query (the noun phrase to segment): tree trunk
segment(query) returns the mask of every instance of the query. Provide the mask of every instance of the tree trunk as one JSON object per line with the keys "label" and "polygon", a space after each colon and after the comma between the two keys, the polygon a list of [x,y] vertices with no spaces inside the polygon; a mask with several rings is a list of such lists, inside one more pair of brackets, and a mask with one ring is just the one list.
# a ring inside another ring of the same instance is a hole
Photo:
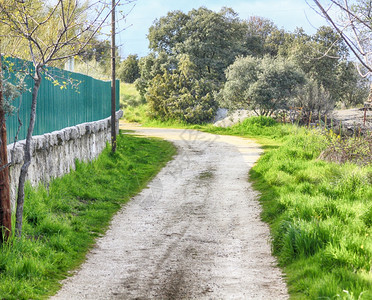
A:
{"label": "tree trunk", "polygon": [[34,85],[32,91],[32,99],[30,117],[29,125],[27,133],[25,149],[24,150],[24,162],[21,168],[19,179],[17,200],[16,219],[16,234],[19,238],[22,233],[23,214],[24,198],[24,190],[25,182],[28,171],[29,166],[31,162],[31,156],[32,136],[34,128],[35,122],[36,113],[37,99],[38,93],[42,79],[40,75],[40,67],[36,65],[35,70]]}
{"label": "tree trunk", "polygon": [[[4,242],[9,238],[11,230],[11,207],[10,203],[9,180],[9,171],[7,155],[7,144],[6,127],[4,107],[4,103],[2,91],[2,77],[0,73],[0,170],[0,222],[1,232],[0,243]],[[1,65],[1,53],[0,56],[0,72],[2,72]]]}

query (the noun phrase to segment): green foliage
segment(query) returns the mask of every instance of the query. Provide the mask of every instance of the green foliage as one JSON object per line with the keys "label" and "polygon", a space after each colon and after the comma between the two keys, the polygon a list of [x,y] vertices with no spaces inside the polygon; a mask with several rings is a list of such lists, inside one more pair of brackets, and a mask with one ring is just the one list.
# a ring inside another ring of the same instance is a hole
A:
{"label": "green foliage", "polygon": [[294,98],[290,102],[293,107],[301,107],[301,120],[302,124],[306,124],[320,118],[319,116],[323,117],[327,115],[333,111],[335,104],[334,98],[331,98],[330,93],[325,90],[323,86],[318,84],[315,80],[310,78],[311,79],[307,79],[305,85],[299,87],[297,92]]}
{"label": "green foliage", "polygon": [[237,58],[233,65],[228,67],[226,74],[227,80],[223,89],[220,94],[223,104],[231,109],[252,109],[259,115],[270,115],[274,112],[279,109],[287,108],[290,98],[294,96],[295,88],[305,81],[304,76],[292,62],[278,58],[265,57],[262,59],[249,56]]}
{"label": "green foliage", "polygon": [[[275,35],[278,30],[277,26],[270,20],[265,18],[256,16],[251,16],[244,24],[246,27],[247,33],[244,45],[243,55],[249,55],[257,57],[262,57],[267,54],[273,55],[272,53],[273,51],[270,46],[269,40],[274,38]],[[280,43],[276,43],[277,45]]]}
{"label": "green foliage", "polygon": [[89,76],[90,76],[96,79],[108,81],[111,80],[111,76],[110,72],[107,68],[108,65],[102,66],[101,63],[100,63],[93,59],[94,60],[87,61],[79,60],[75,60],[74,65],[74,72],[83,74]]}
{"label": "green foliage", "polygon": [[345,59],[347,55],[347,50],[335,32],[329,27],[323,26],[312,36],[307,35],[301,30],[289,36],[285,44],[280,47],[280,55],[290,58],[295,61],[298,66],[310,77],[314,79],[328,91],[335,95],[337,89],[336,72],[339,62]]}
{"label": "green foliage", "polygon": [[126,83],[134,83],[134,81],[140,77],[139,63],[137,55],[129,55],[126,59],[121,62],[120,67],[118,71],[118,75],[121,81],[125,82]]}
{"label": "green foliage", "polygon": [[192,10],[186,14],[180,11],[169,12],[166,16],[155,21],[153,26],[149,30],[149,36],[150,48],[159,53],[164,51],[171,56],[176,56],[180,54],[187,54],[192,62],[196,65],[198,72],[201,77],[220,82],[224,80],[224,69],[233,62],[236,56],[241,53],[246,31],[243,24],[232,9],[228,8],[224,8],[217,13],[202,6],[201,8]]}
{"label": "green foliage", "polygon": [[0,74],[1,85],[2,87],[3,104],[3,108],[6,115],[9,116],[15,113],[16,109],[16,107],[12,105],[14,104],[14,100],[21,96],[22,94],[28,90],[28,86],[25,82],[25,77],[23,74],[17,73],[15,76],[16,79],[11,82],[9,80],[3,79],[2,72]]}
{"label": "green foliage", "polygon": [[144,97],[150,82],[154,77],[158,75],[162,75],[166,72],[169,72],[177,67],[177,60],[171,57],[164,52],[160,52],[159,54],[155,55],[155,53],[150,53],[147,57],[142,57],[139,61],[140,77],[135,81],[135,85],[141,96]]}
{"label": "green foliage", "polygon": [[336,72],[337,92],[337,101],[347,107],[355,107],[356,105],[363,104],[368,98],[370,83],[368,79],[360,76],[358,72],[355,63],[343,61],[339,63],[338,68]]}
{"label": "green foliage", "polygon": [[[197,69],[198,79],[202,78],[213,82],[216,93],[226,80],[224,73],[230,77],[231,65],[236,57],[249,55],[255,58],[263,58],[268,55],[275,61],[291,61],[292,66],[303,72],[309,80],[309,85],[302,91],[313,90],[319,97],[314,101],[306,97],[299,102],[306,102],[307,112],[328,111],[333,108],[337,102],[349,105],[363,102],[368,92],[366,81],[360,78],[355,70],[355,65],[347,61],[348,53],[347,48],[331,27],[322,27],[313,35],[306,34],[302,28],[298,28],[292,33],[279,28],[270,20],[255,16],[246,21],[239,19],[237,15],[232,9],[224,8],[217,13],[202,7],[191,11],[186,14],[180,11],[172,11],[165,16],[155,21],[149,32],[150,47],[154,52],[141,68],[141,78],[137,80],[136,85],[142,96],[145,94],[151,80],[157,75],[163,75],[167,72],[172,73],[177,67],[179,54],[186,54],[195,65]],[[230,94],[234,102],[240,105],[235,108],[243,108],[250,102],[249,108],[258,109],[258,114],[269,115],[278,108],[285,108],[289,98],[288,93],[292,94],[294,87],[299,79],[298,75],[290,78],[290,72],[281,73],[273,65],[267,64],[265,73],[247,93],[240,78],[237,83],[229,83],[235,87],[233,92],[226,91],[222,94]],[[327,105],[323,100],[321,108],[313,109],[308,108],[325,95],[328,100]],[[162,60],[161,65],[149,64],[153,60]],[[252,96],[260,103],[258,108],[251,100]],[[238,74],[247,80],[250,75]],[[168,64],[163,60],[168,58]],[[224,86],[229,90],[229,84]],[[287,79],[282,81],[282,76]]]}
{"label": "green foliage", "polygon": [[[96,66],[94,68],[102,70],[103,74],[110,77],[111,69],[111,45],[109,41],[105,40],[101,41],[94,37],[89,43],[86,48],[84,48],[78,57],[77,61],[82,61],[82,64],[87,64],[92,65],[93,62]],[[119,52],[117,46],[115,52],[116,50],[117,57],[119,57],[118,52]],[[118,63],[117,66],[118,68]]]}
{"label": "green foliage", "polygon": [[[348,54],[346,46],[330,27],[322,27],[313,35],[307,35],[301,27],[290,33],[278,28],[272,21],[259,17],[253,17],[243,22],[232,9],[224,8],[217,13],[202,7],[186,13],[174,11],[155,21],[149,32],[150,48],[155,52],[140,61],[140,70],[141,76],[136,82],[136,86],[143,97],[151,86],[159,85],[161,81],[170,83],[165,78],[177,72],[180,57],[186,54],[195,66],[194,80],[198,81],[202,79],[212,83],[210,93],[213,98],[217,97],[224,106],[233,110],[245,108],[255,110],[258,115],[270,115],[279,109],[287,109],[289,105],[305,107],[305,115],[325,114],[331,111],[338,101],[347,105],[363,102],[368,90],[365,81],[359,78],[352,63],[346,61]],[[151,105],[151,109],[160,109],[153,115],[162,118],[168,114],[167,105]],[[304,73],[308,79],[308,83],[300,92],[300,96],[290,103],[300,86],[305,82]],[[153,102],[165,103],[165,99],[152,99]],[[193,102],[189,99],[184,99],[183,103]],[[151,97],[158,94],[152,90]],[[168,85],[165,90],[174,89]],[[224,83],[223,91],[218,92]],[[175,99],[168,99],[172,104]],[[248,55],[250,58],[241,58]]]}
{"label": "green foliage", "polygon": [[129,135],[119,135],[116,154],[112,154],[109,147],[92,163],[78,163],[75,171],[51,182],[48,191],[42,186],[36,189],[27,186],[24,216],[24,234],[22,238],[12,238],[8,244],[3,244],[0,254],[0,299],[40,299],[52,294],[58,289],[60,280],[68,275],[68,271],[75,268],[84,260],[86,252],[92,247],[95,238],[103,233],[109,224],[111,218],[129,198],[142,189],[155,174],[171,157],[175,152],[175,148],[170,144],[164,141],[134,137]]}
{"label": "green foliage", "polygon": [[319,28],[315,34],[311,36],[306,34],[301,28],[292,33],[286,33],[284,41],[278,47],[278,54],[283,57],[293,60],[298,66],[311,80],[316,82],[319,88],[324,89],[328,95],[329,101],[334,107],[334,103],[340,102],[346,105],[363,102],[369,89],[365,87],[366,83],[365,79],[361,78],[357,72],[355,64],[347,61],[348,53],[346,46],[335,31],[330,27],[324,26]]}
{"label": "green foliage", "polygon": [[327,147],[322,153],[321,158],[329,161],[336,162],[340,163],[351,162],[358,164],[367,165],[372,163],[372,132],[365,132],[363,136],[358,136],[356,133],[354,137],[344,137],[342,138],[331,131],[330,131],[325,134],[328,140]]}
{"label": "green foliage", "polygon": [[157,75],[150,83],[146,96],[150,111],[150,114],[154,117],[164,121],[169,120],[176,120],[194,124],[206,122],[213,118],[217,109],[217,105],[211,94],[212,86],[206,79],[197,79],[197,74],[196,67],[186,55],[180,58],[178,69],[173,71],[172,73],[166,72],[162,75]]}
{"label": "green foliage", "polygon": [[158,75],[162,76],[166,73],[172,74],[178,67],[180,58],[186,55],[194,65],[195,71],[193,80],[209,81],[208,86],[213,90],[209,90],[211,97],[225,79],[224,72],[225,68],[232,63],[237,55],[248,53],[244,48],[245,38],[247,30],[246,25],[240,21],[235,12],[229,8],[224,8],[218,13],[201,6],[201,8],[192,10],[186,14],[180,11],[173,11],[168,13],[165,17],[155,20],[154,25],[150,27],[148,36],[150,47],[154,52],[146,57],[141,59],[139,63],[141,76],[136,82],[136,86],[142,96],[144,96],[152,80]]}

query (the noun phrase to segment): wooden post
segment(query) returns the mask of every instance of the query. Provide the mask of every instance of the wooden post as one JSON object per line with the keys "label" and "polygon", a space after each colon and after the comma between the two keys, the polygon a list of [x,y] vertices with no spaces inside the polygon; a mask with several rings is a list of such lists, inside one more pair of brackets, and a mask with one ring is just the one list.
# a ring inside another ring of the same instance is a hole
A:
{"label": "wooden post", "polygon": [[111,23],[111,56],[112,70],[111,93],[111,138],[112,152],[115,153],[116,151],[116,77],[115,73],[116,61],[116,53],[115,38],[115,28],[116,24],[115,17],[115,11],[116,5],[115,0],[112,0]]}
{"label": "wooden post", "polygon": [[364,111],[364,120],[363,123],[365,127],[366,124],[367,111],[367,107],[365,104]]}

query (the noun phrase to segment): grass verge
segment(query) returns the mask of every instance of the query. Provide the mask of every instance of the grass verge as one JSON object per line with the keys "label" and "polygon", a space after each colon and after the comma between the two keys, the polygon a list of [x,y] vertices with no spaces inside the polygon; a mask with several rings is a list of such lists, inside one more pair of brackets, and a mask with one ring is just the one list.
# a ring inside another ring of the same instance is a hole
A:
{"label": "grass verge", "polygon": [[251,169],[250,176],[256,190],[261,192],[260,200],[263,207],[262,217],[271,227],[273,251],[286,274],[291,299],[372,299],[372,166],[361,166],[350,163],[339,164],[322,161],[318,157],[328,144],[326,136],[318,132],[292,126],[278,124],[264,118],[252,118],[229,128],[217,128],[211,127],[204,129],[212,133],[238,135],[255,138],[266,146],[266,150],[256,165]]}
{"label": "grass verge", "polygon": [[0,255],[0,299],[40,299],[52,294],[59,288],[59,280],[68,275],[68,271],[77,267],[84,259],[86,252],[93,246],[95,238],[105,232],[114,213],[135,194],[141,190],[147,183],[171,158],[176,152],[175,147],[166,141],[136,137],[128,135],[118,135],[117,153],[112,154],[109,147],[94,161],[90,163],[77,163],[76,170],[65,176],[54,180],[50,183],[49,190],[42,186],[34,189],[27,185],[24,212],[24,220],[23,237],[19,239],[13,237],[8,244],[3,245]]}

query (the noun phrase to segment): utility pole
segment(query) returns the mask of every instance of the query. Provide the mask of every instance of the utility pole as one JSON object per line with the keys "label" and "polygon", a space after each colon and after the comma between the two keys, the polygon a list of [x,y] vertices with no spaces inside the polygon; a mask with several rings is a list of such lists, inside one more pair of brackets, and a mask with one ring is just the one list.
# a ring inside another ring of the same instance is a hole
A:
{"label": "utility pole", "polygon": [[1,52],[0,55],[0,232],[1,230],[0,244],[8,239],[11,229],[11,212],[10,201],[9,178],[9,169],[7,155],[7,138],[4,105],[3,93],[2,80],[2,73]]}
{"label": "utility pole", "polygon": [[111,69],[112,73],[111,92],[111,138],[112,152],[115,153],[116,151],[116,81],[115,70],[116,66],[115,35],[115,28],[116,24],[115,15],[115,11],[116,5],[115,0],[112,0],[111,23],[111,62],[112,64]]}

